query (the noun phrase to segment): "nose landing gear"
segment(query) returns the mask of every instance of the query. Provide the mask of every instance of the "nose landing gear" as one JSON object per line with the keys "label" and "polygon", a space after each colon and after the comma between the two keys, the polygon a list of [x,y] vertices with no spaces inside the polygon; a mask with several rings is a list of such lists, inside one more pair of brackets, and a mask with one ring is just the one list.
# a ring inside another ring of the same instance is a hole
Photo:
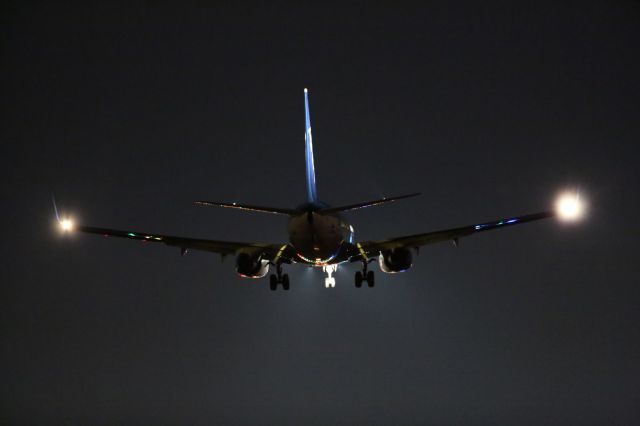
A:
{"label": "nose landing gear", "polygon": [[366,281],[369,287],[374,287],[375,283],[375,279],[374,272],[367,270],[367,262],[363,262],[363,270],[355,273],[355,284],[356,288],[362,287],[363,281]]}
{"label": "nose landing gear", "polygon": [[282,274],[282,267],[279,262],[276,266],[276,274],[270,274],[270,288],[273,292],[277,289],[278,284],[282,284],[282,288],[286,291],[288,291],[290,287],[289,277],[288,274]]}
{"label": "nose landing gear", "polygon": [[323,272],[327,273],[327,278],[325,278],[325,288],[335,288],[336,282],[334,277],[332,277],[333,271],[334,273],[337,269],[337,265],[326,265],[322,267],[323,271]]}

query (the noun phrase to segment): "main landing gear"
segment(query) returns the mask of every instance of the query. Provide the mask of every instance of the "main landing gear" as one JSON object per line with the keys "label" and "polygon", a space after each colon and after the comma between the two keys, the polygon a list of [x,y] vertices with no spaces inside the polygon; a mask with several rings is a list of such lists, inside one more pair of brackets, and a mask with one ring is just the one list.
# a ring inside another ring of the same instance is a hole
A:
{"label": "main landing gear", "polygon": [[363,264],[363,270],[355,273],[355,284],[356,288],[362,287],[363,281],[366,281],[369,287],[374,287],[375,283],[374,271],[367,271],[367,264],[366,260]]}
{"label": "main landing gear", "polygon": [[288,274],[282,274],[282,266],[278,263],[276,266],[276,274],[270,274],[270,289],[274,292],[277,288],[278,284],[282,284],[282,288],[286,291],[288,291],[290,287],[289,277]]}

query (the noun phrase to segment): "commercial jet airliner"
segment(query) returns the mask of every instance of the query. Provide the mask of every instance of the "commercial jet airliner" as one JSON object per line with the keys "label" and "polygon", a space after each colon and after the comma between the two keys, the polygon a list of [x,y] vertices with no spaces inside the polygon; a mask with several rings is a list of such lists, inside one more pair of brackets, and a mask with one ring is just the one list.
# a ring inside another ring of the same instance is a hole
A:
{"label": "commercial jet airliner", "polygon": [[76,231],[141,241],[162,243],[180,248],[183,255],[189,250],[199,250],[235,256],[237,273],[244,278],[261,278],[267,275],[270,267],[275,267],[275,272],[270,275],[270,289],[275,291],[280,284],[285,291],[290,289],[289,275],[283,272],[283,265],[296,264],[321,268],[326,272],[325,287],[330,288],[335,287],[335,279],[332,275],[340,264],[351,262],[360,262],[363,268],[355,274],[355,286],[359,288],[366,282],[369,287],[375,287],[374,272],[368,268],[370,262],[377,260],[381,271],[387,273],[397,273],[407,271],[413,265],[413,252],[425,245],[445,241],[452,241],[456,246],[460,238],[488,231],[553,217],[576,219],[582,215],[583,209],[581,201],[577,195],[568,194],[560,198],[554,209],[520,216],[516,216],[449,229],[373,241],[357,241],[354,236],[354,229],[339,213],[382,204],[419,195],[415,193],[337,207],[332,207],[319,200],[316,189],[311,126],[307,88],[304,92],[305,116],[305,147],[307,200],[295,208],[280,208],[211,201],[196,201],[195,204],[202,206],[215,206],[284,215],[289,216],[288,231],[288,242],[269,244],[250,242],[234,242],[180,237],[132,230],[119,230],[74,224],[71,219],[60,217],[56,209],[56,216],[62,230],[66,232]]}

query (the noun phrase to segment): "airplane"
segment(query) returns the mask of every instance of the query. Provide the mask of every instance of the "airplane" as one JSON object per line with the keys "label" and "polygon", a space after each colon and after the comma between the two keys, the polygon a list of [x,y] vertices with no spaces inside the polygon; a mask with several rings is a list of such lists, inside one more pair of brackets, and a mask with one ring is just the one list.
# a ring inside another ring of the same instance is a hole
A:
{"label": "airplane", "polygon": [[290,289],[289,275],[283,272],[283,265],[298,264],[322,269],[326,273],[325,288],[335,288],[336,282],[332,275],[340,264],[360,262],[363,268],[355,273],[355,287],[360,288],[365,281],[370,288],[375,286],[374,272],[368,268],[369,263],[378,260],[380,271],[392,274],[406,271],[413,266],[413,252],[425,245],[451,240],[457,247],[460,238],[507,227],[554,217],[575,221],[583,215],[584,207],[578,194],[564,194],[556,204],[555,209],[441,230],[374,241],[357,241],[354,236],[354,228],[342,217],[340,213],[388,203],[420,195],[415,193],[336,207],[332,207],[320,200],[317,195],[308,91],[304,88],[305,119],[306,201],[294,208],[282,208],[201,200],[194,203],[200,206],[213,206],[289,216],[288,227],[288,242],[269,244],[253,242],[235,242],[190,238],[130,230],[119,230],[75,224],[68,218],[60,217],[54,199],[54,208],[59,225],[64,232],[79,231],[85,233],[149,242],[155,242],[180,248],[183,256],[189,250],[198,250],[216,253],[223,256],[234,255],[237,274],[245,278],[264,278],[272,266],[276,271],[270,275],[269,288],[275,291],[280,284],[285,291]]}

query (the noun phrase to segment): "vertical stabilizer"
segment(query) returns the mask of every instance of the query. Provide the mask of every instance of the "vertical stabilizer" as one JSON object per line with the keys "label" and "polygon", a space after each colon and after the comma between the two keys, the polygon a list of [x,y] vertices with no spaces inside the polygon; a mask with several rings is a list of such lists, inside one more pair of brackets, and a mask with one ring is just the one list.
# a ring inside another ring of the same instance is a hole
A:
{"label": "vertical stabilizer", "polygon": [[304,90],[305,104],[305,146],[306,168],[307,198],[308,203],[316,203],[317,201],[315,174],[313,152],[312,138],[310,116],[308,98],[308,91],[306,87]]}

